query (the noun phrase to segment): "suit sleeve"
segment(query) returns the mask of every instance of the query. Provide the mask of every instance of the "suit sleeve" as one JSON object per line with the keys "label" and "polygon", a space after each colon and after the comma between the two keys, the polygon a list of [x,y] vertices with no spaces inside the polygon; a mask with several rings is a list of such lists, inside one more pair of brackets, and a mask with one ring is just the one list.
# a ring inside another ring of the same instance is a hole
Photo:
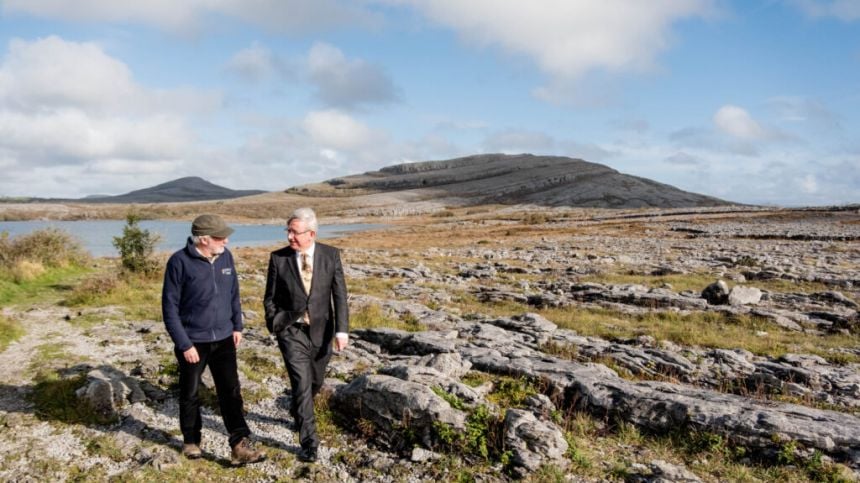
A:
{"label": "suit sleeve", "polygon": [[275,262],[275,255],[271,254],[268,266],[265,293],[263,301],[264,305],[266,325],[271,334],[274,330],[273,323],[277,311],[277,307],[274,300],[278,274],[277,266]]}
{"label": "suit sleeve", "polygon": [[335,332],[340,332],[347,333],[349,328],[348,295],[346,283],[339,250],[335,250],[334,259],[334,276],[332,286],[332,299],[334,307],[335,319]]}

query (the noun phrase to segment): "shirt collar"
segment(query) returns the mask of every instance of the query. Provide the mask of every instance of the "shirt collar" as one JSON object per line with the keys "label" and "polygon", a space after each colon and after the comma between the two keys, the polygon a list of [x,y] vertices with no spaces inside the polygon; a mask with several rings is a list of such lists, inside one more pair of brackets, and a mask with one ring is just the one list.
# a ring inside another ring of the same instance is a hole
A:
{"label": "shirt collar", "polygon": [[211,263],[214,263],[216,259],[221,255],[219,254],[215,254],[210,257],[208,257],[201,252],[199,248],[195,245],[194,248],[197,253],[202,257]]}
{"label": "shirt collar", "polygon": [[[313,244],[306,250],[305,251],[311,259],[312,260],[313,260],[315,249],[315,243],[311,243]],[[296,257],[298,261],[301,261],[301,256],[302,252],[297,250],[296,253]]]}

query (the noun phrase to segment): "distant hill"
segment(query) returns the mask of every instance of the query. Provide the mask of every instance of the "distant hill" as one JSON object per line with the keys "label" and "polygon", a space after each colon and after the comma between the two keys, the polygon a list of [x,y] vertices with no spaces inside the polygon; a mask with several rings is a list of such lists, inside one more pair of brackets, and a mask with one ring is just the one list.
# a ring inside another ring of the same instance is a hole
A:
{"label": "distant hill", "polygon": [[488,203],[513,204],[526,203],[549,206],[564,206],[618,208],[656,207],[665,208],[720,206],[734,204],[720,199],[681,190],[672,186],[644,178],[623,174],[607,166],[567,157],[553,156],[486,154],[440,161],[430,161],[395,165],[359,175],[336,178],[324,182],[290,188],[286,192],[315,196],[346,196],[405,191],[416,192],[426,191],[456,199],[463,205],[474,205]]}
{"label": "distant hill", "polygon": [[148,203],[202,201],[224,199],[229,199],[265,193],[261,190],[232,190],[209,182],[199,177],[184,177],[148,188],[133,191],[125,194],[113,196],[90,196],[79,200],[89,203]]}

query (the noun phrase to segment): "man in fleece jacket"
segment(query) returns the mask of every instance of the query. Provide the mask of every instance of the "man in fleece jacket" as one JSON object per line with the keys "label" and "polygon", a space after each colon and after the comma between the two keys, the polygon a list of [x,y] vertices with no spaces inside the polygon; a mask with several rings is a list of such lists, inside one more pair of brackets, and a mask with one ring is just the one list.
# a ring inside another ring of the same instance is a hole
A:
{"label": "man in fleece jacket", "polygon": [[201,431],[202,425],[198,393],[202,372],[208,366],[215,384],[221,415],[229,436],[232,465],[242,465],[263,460],[266,454],[254,448],[249,439],[251,432],[245,420],[238,376],[236,348],[241,343],[243,325],[238,280],[231,252],[226,247],[228,236],[234,232],[219,216],[206,214],[198,217],[192,223],[191,234],[185,248],[174,253],[167,262],[162,295],[162,309],[165,326],[174,344],[174,352],[178,360],[180,392],[180,428],[183,435],[182,454],[190,459],[201,458]]}

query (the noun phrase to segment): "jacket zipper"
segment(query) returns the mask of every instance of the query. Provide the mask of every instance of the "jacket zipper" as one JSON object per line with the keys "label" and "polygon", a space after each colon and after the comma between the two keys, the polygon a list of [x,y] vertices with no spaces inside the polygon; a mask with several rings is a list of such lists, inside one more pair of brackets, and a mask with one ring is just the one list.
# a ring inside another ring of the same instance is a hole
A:
{"label": "jacket zipper", "polygon": [[[210,267],[215,295],[216,305],[215,303],[216,309],[215,320],[218,320],[218,310],[219,306],[218,301],[219,294],[217,280],[215,274],[216,274],[215,269],[215,262],[208,262],[210,265]],[[216,336],[214,330],[214,326],[211,329],[211,340],[215,342]]]}

